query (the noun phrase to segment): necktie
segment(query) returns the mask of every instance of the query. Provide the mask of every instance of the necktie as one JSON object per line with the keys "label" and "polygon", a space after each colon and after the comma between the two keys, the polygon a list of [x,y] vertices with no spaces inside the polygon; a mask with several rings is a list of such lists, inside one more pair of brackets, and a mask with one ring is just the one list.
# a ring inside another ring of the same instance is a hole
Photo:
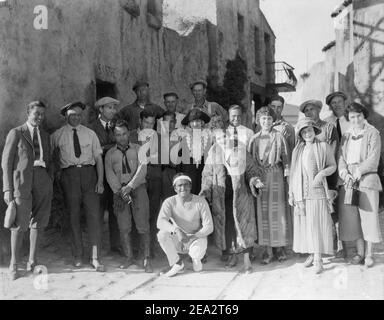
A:
{"label": "necktie", "polygon": [[105,128],[107,135],[109,136],[111,132],[110,123],[108,123],[110,122],[106,123]]}
{"label": "necktie", "polygon": [[74,150],[76,158],[79,158],[81,154],[81,150],[79,140],[77,133],[77,129],[74,128],[73,130],[73,134]]}
{"label": "necktie", "polygon": [[122,162],[122,174],[131,173],[131,170],[129,166],[128,160],[126,154],[126,152],[129,148],[129,146],[125,147],[122,147],[118,146],[117,149],[121,151],[123,155]]}
{"label": "necktie", "polygon": [[340,122],[339,118],[337,118],[336,123],[336,127],[339,139],[340,140],[342,135],[341,130]]}
{"label": "necktie", "polygon": [[33,140],[34,156],[34,160],[40,160],[40,147],[38,139],[37,129],[35,126],[33,129]]}
{"label": "necktie", "polygon": [[238,128],[234,127],[234,147],[237,148],[238,146],[238,134],[237,129]]}

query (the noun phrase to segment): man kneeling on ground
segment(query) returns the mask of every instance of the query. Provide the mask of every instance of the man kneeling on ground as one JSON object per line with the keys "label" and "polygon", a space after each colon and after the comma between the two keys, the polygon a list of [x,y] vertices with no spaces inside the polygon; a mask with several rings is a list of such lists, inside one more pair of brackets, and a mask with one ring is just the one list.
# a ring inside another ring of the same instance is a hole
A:
{"label": "man kneeling on ground", "polygon": [[171,277],[184,270],[184,264],[178,253],[187,254],[192,258],[194,272],[198,272],[202,270],[202,264],[201,260],[205,255],[207,248],[207,236],[213,232],[213,223],[211,213],[207,202],[204,198],[191,193],[192,185],[192,181],[190,177],[182,173],[178,173],[173,180],[173,186],[177,195],[167,198],[163,203],[157,221],[157,226],[160,230],[157,235],[159,243],[161,247],[167,256],[171,268],[165,275]]}

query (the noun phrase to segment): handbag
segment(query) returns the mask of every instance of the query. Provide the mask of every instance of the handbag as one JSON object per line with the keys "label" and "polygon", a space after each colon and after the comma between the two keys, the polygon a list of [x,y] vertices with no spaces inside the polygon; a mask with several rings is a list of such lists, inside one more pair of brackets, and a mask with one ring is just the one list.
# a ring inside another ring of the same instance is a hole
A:
{"label": "handbag", "polygon": [[359,204],[359,189],[358,191],[359,186],[359,182],[358,181],[354,181],[356,182],[350,183],[349,182],[345,188],[345,193],[344,204],[349,205],[358,206]]}
{"label": "handbag", "polygon": [[16,218],[16,210],[17,210],[15,201],[14,200],[9,203],[9,204],[6,211],[4,221],[4,227],[8,229],[12,227],[15,222]]}

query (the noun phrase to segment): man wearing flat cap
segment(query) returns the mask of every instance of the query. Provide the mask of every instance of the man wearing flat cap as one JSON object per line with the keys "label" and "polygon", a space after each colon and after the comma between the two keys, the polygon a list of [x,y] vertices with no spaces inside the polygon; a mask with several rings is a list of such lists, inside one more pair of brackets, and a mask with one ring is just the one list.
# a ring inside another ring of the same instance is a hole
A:
{"label": "man wearing flat cap", "polygon": [[52,178],[52,166],[49,137],[48,133],[41,127],[42,122],[45,116],[45,112],[46,106],[40,100],[29,103],[26,109],[27,119],[26,123],[18,127],[11,129],[7,136],[2,155],[3,185],[4,200],[7,205],[14,203],[16,207],[16,217],[14,222],[10,228],[11,232],[11,247],[10,276],[11,280],[17,279],[19,275],[18,268],[18,259],[24,232],[30,229],[30,246],[29,257],[26,268],[27,272],[32,272],[37,263],[36,258],[37,242],[39,233],[48,225],[51,208],[51,203],[53,191]]}
{"label": "man wearing flat cap", "polygon": [[208,127],[214,128],[218,126],[222,126],[222,128],[226,127],[228,120],[228,113],[222,106],[215,102],[210,102],[206,100],[206,96],[207,82],[201,79],[192,83],[190,86],[191,91],[194,98],[194,102],[192,104],[191,109],[197,108],[204,112],[210,116],[211,120]]}
{"label": "man wearing flat cap", "polygon": [[70,218],[72,249],[75,267],[82,267],[83,247],[82,234],[80,225],[81,207],[83,205],[86,217],[89,237],[89,243],[92,249],[91,258],[91,264],[98,272],[104,272],[104,267],[99,260],[101,227],[100,222],[100,202],[99,195],[103,193],[104,189],[104,172],[102,155],[103,153],[99,140],[95,132],[81,124],[83,110],[85,109],[85,105],[81,102],[75,102],[66,105],[61,110],[61,114],[66,117],[67,124],[54,132],[51,137],[51,142],[52,150],[57,150],[61,172],[61,182],[64,194],[66,204]]}
{"label": "man wearing flat cap", "polygon": [[132,89],[136,94],[137,98],[136,101],[129,105],[122,108],[116,117],[124,120],[128,123],[130,131],[139,128],[140,124],[140,112],[145,110],[156,115],[157,118],[160,118],[165,110],[158,105],[150,101],[149,90],[149,85],[147,81],[137,80]]}
{"label": "man wearing flat cap", "polygon": [[[112,127],[113,127],[113,120],[118,110],[117,109],[120,102],[114,98],[108,97],[103,97],[95,102],[95,108],[99,114],[98,118],[93,122],[89,126],[96,134],[99,139],[103,152],[103,163],[105,160],[105,155],[110,148],[115,145],[115,140]],[[111,251],[121,254],[123,253],[120,243],[120,239],[118,226],[116,217],[113,212],[113,193],[104,175],[104,192],[100,198],[100,213],[101,225],[103,225],[104,219],[104,213],[106,209],[108,212],[108,222],[110,247]]]}
{"label": "man wearing flat cap", "polygon": [[331,93],[326,97],[326,103],[329,107],[332,112],[332,115],[323,120],[332,124],[336,127],[339,140],[340,141],[342,136],[349,128],[349,123],[345,117],[345,112],[347,105],[346,100],[347,102],[347,97],[344,93],[340,91],[335,92]]}

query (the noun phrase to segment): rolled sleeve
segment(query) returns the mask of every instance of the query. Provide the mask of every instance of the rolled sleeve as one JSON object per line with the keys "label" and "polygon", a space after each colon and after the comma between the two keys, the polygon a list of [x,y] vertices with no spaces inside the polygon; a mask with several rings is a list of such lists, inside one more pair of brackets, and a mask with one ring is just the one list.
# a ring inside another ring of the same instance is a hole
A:
{"label": "rolled sleeve", "polygon": [[96,133],[93,132],[92,135],[92,153],[95,160],[98,156],[99,156],[103,154],[103,150],[100,143],[99,139],[96,134]]}

